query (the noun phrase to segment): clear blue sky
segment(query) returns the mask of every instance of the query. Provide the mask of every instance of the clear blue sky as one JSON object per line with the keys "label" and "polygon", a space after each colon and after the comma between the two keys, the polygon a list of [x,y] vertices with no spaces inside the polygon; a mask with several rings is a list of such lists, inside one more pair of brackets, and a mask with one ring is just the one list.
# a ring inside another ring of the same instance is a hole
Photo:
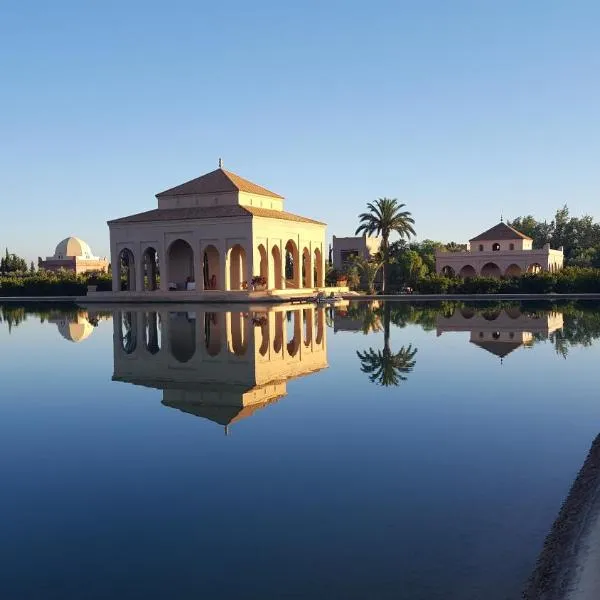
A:
{"label": "clear blue sky", "polygon": [[287,197],[286,209],[328,222],[328,236],[352,234],[366,202],[380,196],[398,197],[413,213],[419,238],[463,241],[505,217],[528,213],[550,218],[556,208],[567,202],[574,214],[590,213],[599,218],[600,166],[600,3],[594,0],[412,1],[216,1],[57,1],[4,0],[0,4],[0,162],[1,201],[0,244],[31,259],[51,254],[56,243],[71,233],[87,240],[98,255],[109,253],[106,220],[155,207],[155,193],[216,168],[220,156],[226,167]]}

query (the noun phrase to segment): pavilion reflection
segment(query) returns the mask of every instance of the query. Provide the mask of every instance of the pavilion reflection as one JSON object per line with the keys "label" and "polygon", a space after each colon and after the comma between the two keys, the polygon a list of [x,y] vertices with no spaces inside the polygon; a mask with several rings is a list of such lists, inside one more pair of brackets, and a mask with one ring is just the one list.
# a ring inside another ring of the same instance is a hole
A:
{"label": "pavilion reflection", "polygon": [[493,354],[503,360],[508,354],[521,347],[531,347],[536,339],[547,339],[554,332],[563,327],[563,314],[555,311],[523,311],[518,307],[477,309],[470,306],[465,306],[454,310],[450,315],[438,314],[436,320],[437,336],[447,332],[469,332],[471,343]]}
{"label": "pavilion reflection", "polygon": [[297,308],[273,307],[245,311],[195,310],[165,310],[151,311],[140,307],[113,313],[114,380],[161,389],[163,393],[163,404],[190,414],[203,417],[227,427],[285,396],[287,381],[327,368],[326,331],[324,311],[311,305]]}

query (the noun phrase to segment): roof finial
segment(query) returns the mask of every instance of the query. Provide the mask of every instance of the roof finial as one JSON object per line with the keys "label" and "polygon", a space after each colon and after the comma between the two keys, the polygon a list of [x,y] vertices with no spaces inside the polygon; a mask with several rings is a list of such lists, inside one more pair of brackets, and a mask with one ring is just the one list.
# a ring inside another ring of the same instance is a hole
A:
{"label": "roof finial", "polygon": [[501,217],[500,221],[501,223],[505,222],[503,220],[503,214],[501,211]]}
{"label": "roof finial", "polygon": [[220,170],[223,166],[223,163],[222,158],[219,158],[218,161],[218,167]]}

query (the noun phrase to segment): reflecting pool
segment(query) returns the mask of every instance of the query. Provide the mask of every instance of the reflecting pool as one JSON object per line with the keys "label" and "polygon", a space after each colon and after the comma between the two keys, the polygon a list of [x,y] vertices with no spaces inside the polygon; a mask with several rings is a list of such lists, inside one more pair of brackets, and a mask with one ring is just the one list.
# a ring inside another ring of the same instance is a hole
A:
{"label": "reflecting pool", "polygon": [[539,304],[420,304],[374,302],[322,308],[302,305],[284,306],[120,306],[116,309],[0,306],[0,472],[4,489],[0,497],[0,588],[6,598],[175,598],[506,599],[519,597],[534,569],[545,539],[600,427],[599,376],[600,307],[587,303]]}

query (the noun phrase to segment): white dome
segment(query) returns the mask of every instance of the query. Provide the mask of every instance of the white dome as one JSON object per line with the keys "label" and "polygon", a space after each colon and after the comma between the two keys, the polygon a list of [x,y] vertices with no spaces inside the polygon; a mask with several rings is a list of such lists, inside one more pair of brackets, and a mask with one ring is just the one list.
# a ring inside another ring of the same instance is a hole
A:
{"label": "white dome", "polygon": [[66,319],[61,320],[56,324],[61,335],[66,339],[72,342],[78,343],[84,340],[90,336],[94,330],[93,325],[88,320],[83,317],[78,316],[76,322],[71,322]]}
{"label": "white dome", "polygon": [[85,259],[90,259],[94,258],[91,250],[88,244],[84,241],[76,237],[68,237],[58,244],[55,251],[54,258],[63,259],[67,257],[77,257]]}

